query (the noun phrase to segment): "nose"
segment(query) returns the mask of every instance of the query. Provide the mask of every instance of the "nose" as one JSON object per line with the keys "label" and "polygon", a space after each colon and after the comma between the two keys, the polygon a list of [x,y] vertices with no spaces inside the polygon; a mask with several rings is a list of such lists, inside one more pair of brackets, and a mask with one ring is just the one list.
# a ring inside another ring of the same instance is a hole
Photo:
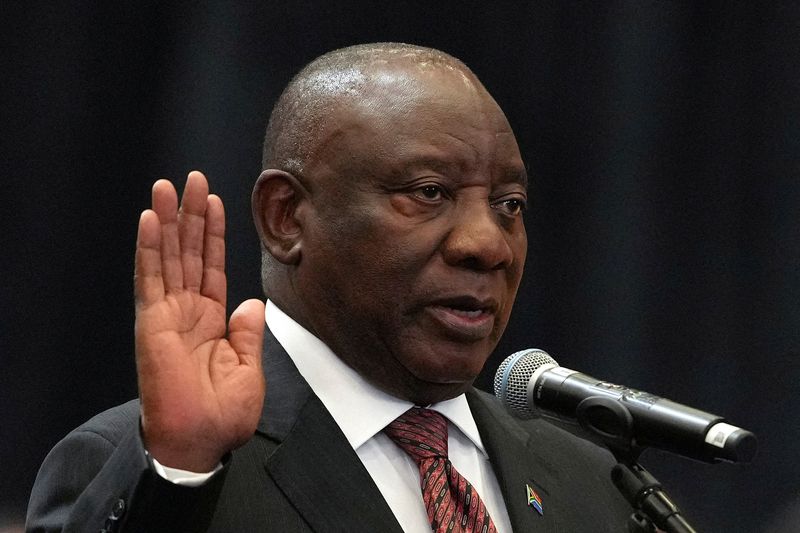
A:
{"label": "nose", "polygon": [[503,227],[499,214],[485,200],[481,202],[472,202],[468,205],[460,206],[454,210],[452,227],[443,243],[443,253],[445,261],[451,265],[476,270],[486,271],[503,269],[509,267],[514,261],[514,253],[509,241],[511,237],[509,229]]}

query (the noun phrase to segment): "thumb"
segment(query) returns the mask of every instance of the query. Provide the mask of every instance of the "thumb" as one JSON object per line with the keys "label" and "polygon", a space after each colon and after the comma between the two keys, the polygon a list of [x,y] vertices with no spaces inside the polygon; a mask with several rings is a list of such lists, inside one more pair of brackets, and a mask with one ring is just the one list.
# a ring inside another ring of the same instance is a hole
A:
{"label": "thumb", "polygon": [[229,321],[229,342],[237,353],[241,364],[261,369],[261,356],[265,323],[265,306],[263,302],[257,299],[243,301],[232,314]]}

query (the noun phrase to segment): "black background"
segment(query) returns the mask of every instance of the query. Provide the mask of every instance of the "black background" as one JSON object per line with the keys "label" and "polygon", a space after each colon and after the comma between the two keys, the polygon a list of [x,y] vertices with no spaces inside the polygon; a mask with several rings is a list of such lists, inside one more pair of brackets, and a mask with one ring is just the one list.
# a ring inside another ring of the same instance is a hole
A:
{"label": "black background", "polygon": [[290,76],[311,59],[333,48],[369,41],[404,41],[441,48],[467,62],[507,112],[532,175],[528,265],[512,323],[479,384],[487,389],[499,361],[515,350],[532,345],[548,350],[561,364],[722,415],[759,435],[760,452],[752,465],[707,465],[649,450],[642,462],[663,482],[691,522],[702,531],[767,531],[800,496],[800,416],[800,228],[796,219],[800,202],[800,13],[799,3],[605,2],[267,2],[247,4],[218,1],[192,4],[88,2],[2,5],[1,239],[0,330],[0,526],[22,516],[38,465],[61,436],[93,414],[137,395],[132,346],[132,259],[138,213],[148,205],[150,184],[161,176],[182,182],[193,167],[205,171],[228,211],[230,306],[260,294],[258,245],[249,214],[249,192],[260,170],[260,146],[269,109]]}

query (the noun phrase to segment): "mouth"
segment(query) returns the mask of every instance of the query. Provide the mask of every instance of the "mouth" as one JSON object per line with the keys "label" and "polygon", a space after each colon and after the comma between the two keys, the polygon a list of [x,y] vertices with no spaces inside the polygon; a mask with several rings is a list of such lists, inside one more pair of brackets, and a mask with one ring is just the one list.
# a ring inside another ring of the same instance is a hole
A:
{"label": "mouth", "polygon": [[472,297],[457,297],[436,301],[426,308],[436,324],[449,337],[458,341],[473,342],[487,338],[494,328],[494,321],[497,309],[497,303],[492,300],[483,300]]}

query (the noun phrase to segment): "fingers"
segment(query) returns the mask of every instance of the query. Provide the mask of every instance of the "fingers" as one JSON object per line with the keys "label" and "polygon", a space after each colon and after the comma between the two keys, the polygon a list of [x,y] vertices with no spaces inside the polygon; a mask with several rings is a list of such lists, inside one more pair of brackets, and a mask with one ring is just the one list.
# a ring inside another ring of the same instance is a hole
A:
{"label": "fingers", "polygon": [[163,298],[164,288],[162,277],[162,264],[160,247],[161,235],[161,227],[157,214],[151,210],[146,210],[141,214],[138,229],[135,259],[134,289],[137,304],[149,305]]}
{"label": "fingers", "polygon": [[[202,173],[195,171],[189,173],[179,209],[176,189],[168,180],[159,180],[153,185],[152,196],[153,209],[160,223],[160,253],[163,290],[167,292],[180,290],[201,291],[224,304],[226,291],[224,273],[224,212],[219,198],[211,202],[208,192],[208,182]],[[206,234],[207,223],[211,226],[212,236]],[[207,213],[209,202],[213,204],[211,214]],[[209,269],[205,264],[206,258],[212,261]],[[205,250],[206,244],[212,246],[208,254]],[[203,290],[206,278],[208,278],[208,288]]]}
{"label": "fingers", "polygon": [[178,233],[180,245],[180,256],[182,271],[183,288],[196,292],[200,290],[203,277],[203,259],[205,216],[208,199],[208,184],[204,174],[194,171],[189,173],[182,198],[180,211],[177,218],[178,222]]}
{"label": "fingers", "polygon": [[217,195],[208,195],[205,215],[205,229],[203,253],[203,265],[201,293],[225,306],[227,293],[225,269],[225,219],[223,203]]}
{"label": "fingers", "polygon": [[160,242],[161,266],[164,287],[166,291],[182,289],[183,285],[183,268],[181,264],[181,257],[177,218],[177,194],[172,184],[167,180],[158,180],[152,187],[152,206],[161,224],[161,238]]}
{"label": "fingers", "polygon": [[244,302],[232,313],[229,323],[229,342],[239,356],[240,363],[261,369],[261,356],[264,330],[265,326],[265,304],[256,298]]}
{"label": "fingers", "polygon": [[188,290],[198,292],[218,302],[224,307],[226,303],[225,248],[224,236],[225,230],[224,207],[219,196],[208,194],[208,182],[202,173],[193,170],[188,176],[179,211],[177,193],[173,185],[167,180],[157,180],[152,189],[153,209],[143,212],[140,222],[136,256],[136,277],[135,288],[138,301],[148,304],[163,298],[166,292]]}

